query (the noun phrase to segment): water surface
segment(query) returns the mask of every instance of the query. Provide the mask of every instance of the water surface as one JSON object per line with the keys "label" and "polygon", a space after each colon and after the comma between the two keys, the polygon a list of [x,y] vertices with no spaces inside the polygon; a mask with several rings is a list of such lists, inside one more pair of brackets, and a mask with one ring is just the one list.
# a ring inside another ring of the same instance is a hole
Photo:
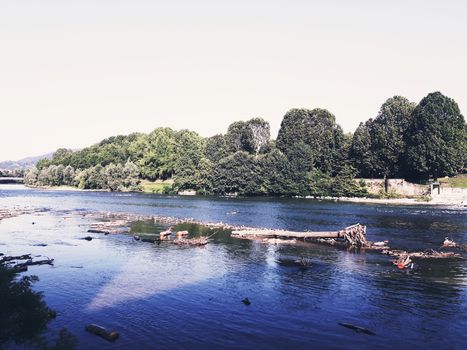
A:
{"label": "water surface", "polygon": [[[368,226],[368,238],[372,240],[390,239],[391,247],[410,250],[438,248],[446,235],[458,241],[467,241],[466,211],[460,209],[356,204],[293,199],[253,198],[255,199],[162,196],[141,194],[34,190],[16,186],[2,186],[0,190],[0,207],[22,206],[45,207],[47,212],[7,219],[0,222],[0,251],[7,254],[29,253],[48,256],[55,259],[55,266],[30,267],[29,272],[40,277],[33,289],[43,291],[47,304],[58,312],[58,317],[48,325],[50,336],[65,327],[78,337],[80,349],[221,349],[306,349],[315,348],[350,349],[360,348],[405,349],[417,347],[428,349],[462,349],[466,347],[467,312],[467,274],[465,262],[461,260],[427,261],[420,263],[415,271],[408,273],[397,271],[387,257],[376,253],[355,253],[317,245],[275,246],[230,238],[228,231],[219,231],[211,244],[202,248],[172,246],[164,243],[159,245],[134,241],[131,235],[93,235],[93,241],[82,240],[93,220],[78,214],[85,211],[115,211],[196,219],[200,221],[295,230],[335,230],[358,222]],[[89,323],[96,323],[120,331],[121,337],[113,344],[84,332],[84,325]],[[277,262],[281,256],[304,256],[315,262],[309,270],[283,266]],[[341,321],[371,329],[376,335],[359,334],[338,325]],[[165,228],[137,222],[133,227],[134,232],[156,232]],[[183,226],[193,234],[208,234],[213,231],[197,225]],[[246,306],[240,301],[249,297],[252,305]]]}

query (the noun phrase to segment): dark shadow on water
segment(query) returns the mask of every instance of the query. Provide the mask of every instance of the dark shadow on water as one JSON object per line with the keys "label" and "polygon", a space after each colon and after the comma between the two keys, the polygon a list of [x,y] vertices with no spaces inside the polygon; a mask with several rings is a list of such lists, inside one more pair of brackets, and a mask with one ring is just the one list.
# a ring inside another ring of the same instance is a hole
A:
{"label": "dark shadow on water", "polygon": [[49,345],[47,340],[43,335],[47,328],[47,324],[55,317],[55,312],[49,308],[44,301],[42,293],[34,291],[31,287],[34,282],[38,281],[37,276],[24,276],[20,277],[10,269],[0,262],[0,349],[5,349],[14,344],[28,346],[43,350],[52,349],[56,350],[63,349],[75,349],[77,342],[75,337],[65,329],[60,330],[56,341]]}

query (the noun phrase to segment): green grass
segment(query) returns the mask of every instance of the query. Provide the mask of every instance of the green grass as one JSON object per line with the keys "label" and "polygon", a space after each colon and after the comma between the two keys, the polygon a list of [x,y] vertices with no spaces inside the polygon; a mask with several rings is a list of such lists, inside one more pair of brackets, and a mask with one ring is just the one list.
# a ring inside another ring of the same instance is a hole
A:
{"label": "green grass", "polygon": [[173,183],[173,181],[171,180],[162,181],[158,180],[154,182],[153,182],[145,180],[141,182],[142,191],[145,192],[159,194],[165,194],[171,192]]}
{"label": "green grass", "polygon": [[444,185],[450,187],[467,189],[467,174],[462,174],[464,175],[458,175],[454,177],[448,178],[440,178],[439,181]]}

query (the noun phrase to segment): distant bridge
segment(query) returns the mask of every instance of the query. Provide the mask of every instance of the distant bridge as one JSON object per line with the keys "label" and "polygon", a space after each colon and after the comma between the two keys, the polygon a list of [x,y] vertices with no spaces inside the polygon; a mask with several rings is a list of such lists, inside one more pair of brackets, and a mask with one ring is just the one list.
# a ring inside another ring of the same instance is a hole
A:
{"label": "distant bridge", "polygon": [[0,184],[23,184],[24,182],[24,178],[16,177],[0,177]]}

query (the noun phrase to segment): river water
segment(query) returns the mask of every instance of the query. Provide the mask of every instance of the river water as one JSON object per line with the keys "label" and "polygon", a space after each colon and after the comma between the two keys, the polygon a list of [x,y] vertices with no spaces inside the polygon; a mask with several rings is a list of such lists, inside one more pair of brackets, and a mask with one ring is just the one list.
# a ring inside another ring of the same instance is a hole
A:
{"label": "river water", "polygon": [[[30,253],[55,258],[54,266],[32,266],[28,271],[41,279],[33,285],[35,290],[42,291],[46,302],[59,316],[48,325],[46,336],[53,337],[64,326],[78,338],[78,349],[397,349],[465,349],[467,345],[467,269],[465,260],[420,261],[412,272],[397,271],[387,256],[373,252],[357,253],[319,245],[277,246],[231,238],[228,231],[220,231],[206,247],[180,247],[139,242],[132,239],[132,235],[93,235],[93,241],[82,240],[93,220],[80,214],[85,211],[109,211],[191,218],[205,222],[221,222],[238,225],[296,230],[337,230],[355,223],[367,224],[369,240],[389,240],[392,248],[411,250],[437,249],[446,236],[460,242],[467,242],[467,213],[464,209],[417,206],[370,205],[295,199],[183,197],[120,193],[34,190],[15,185],[0,187],[0,207],[26,206],[49,209],[48,211],[0,221],[0,252],[10,255]],[[84,331],[84,325],[94,323],[119,331],[121,337],[113,344]],[[277,260],[283,256],[306,257],[314,262],[309,269],[283,266]],[[135,223],[133,232],[150,232],[165,229],[146,223]],[[376,335],[357,333],[338,324],[349,323],[372,330]],[[196,225],[184,225],[193,234],[207,234],[209,229]],[[252,305],[241,303],[247,297]],[[11,343],[9,349],[18,347]]]}

